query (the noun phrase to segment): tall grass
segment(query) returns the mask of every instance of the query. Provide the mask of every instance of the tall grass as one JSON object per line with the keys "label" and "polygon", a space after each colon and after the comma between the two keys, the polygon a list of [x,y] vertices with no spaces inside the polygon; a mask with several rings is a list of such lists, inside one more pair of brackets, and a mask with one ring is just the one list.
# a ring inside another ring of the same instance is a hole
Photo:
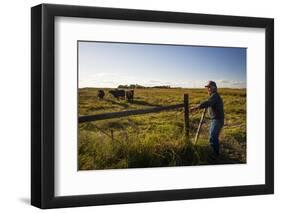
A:
{"label": "tall grass", "polygon": [[[200,111],[190,116],[190,138],[185,138],[183,132],[184,127],[183,122],[183,110],[164,111],[157,113],[148,114],[94,122],[83,123],[79,124],[78,157],[78,162],[79,170],[126,168],[133,168],[198,165],[235,163],[246,163],[246,90],[224,89],[219,91],[224,101],[225,107],[225,126],[221,135],[221,147],[222,153],[219,159],[213,159],[208,140],[208,118],[204,123],[198,144],[194,145],[192,143],[200,117]],[[183,93],[188,93],[190,98],[190,106],[194,105],[207,98],[206,91],[197,89],[136,89],[135,94],[136,98],[132,104],[124,100],[119,101],[109,96],[107,90],[105,100],[98,100],[97,95],[97,89],[93,88],[87,88],[79,90],[79,115],[95,114],[133,109],[139,109],[174,104],[183,102]]]}

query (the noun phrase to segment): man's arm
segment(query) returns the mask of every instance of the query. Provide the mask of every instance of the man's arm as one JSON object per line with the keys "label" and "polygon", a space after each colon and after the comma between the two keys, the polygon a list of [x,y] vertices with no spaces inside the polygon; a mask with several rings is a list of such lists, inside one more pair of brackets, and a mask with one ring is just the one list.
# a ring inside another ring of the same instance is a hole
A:
{"label": "man's arm", "polygon": [[215,95],[211,95],[213,96],[210,96],[208,100],[205,101],[194,107],[190,108],[190,112],[192,112],[198,109],[208,108],[209,107],[215,105],[217,99],[216,99]]}
{"label": "man's arm", "polygon": [[210,96],[208,100],[205,101],[198,105],[198,109],[208,108],[209,107],[214,106],[217,100],[216,95],[211,95],[213,96]]}

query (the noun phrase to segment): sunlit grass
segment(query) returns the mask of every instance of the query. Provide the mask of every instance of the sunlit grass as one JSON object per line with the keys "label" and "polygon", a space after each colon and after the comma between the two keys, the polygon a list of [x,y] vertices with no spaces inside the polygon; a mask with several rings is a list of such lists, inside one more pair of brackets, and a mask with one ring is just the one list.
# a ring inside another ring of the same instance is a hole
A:
{"label": "sunlit grass", "polygon": [[[220,136],[221,141],[222,153],[219,159],[215,161],[210,157],[212,152],[209,146],[208,137],[209,123],[208,116],[205,120],[198,142],[195,147],[192,143],[200,118],[201,110],[190,115],[190,139],[185,138],[183,133],[184,129],[183,111],[181,109],[128,117],[79,124],[78,159],[79,170],[123,168],[138,168],[149,167],[172,166],[200,165],[230,163],[246,163],[246,89],[220,89],[220,93],[224,101],[225,113],[225,126]],[[104,100],[99,100],[97,96],[97,89],[93,88],[86,88],[79,91],[79,115],[86,115],[146,108],[176,104],[183,102],[183,94],[189,94],[189,98],[190,106],[195,105],[208,98],[205,90],[199,89],[135,89],[135,98],[133,103],[130,103],[125,100],[117,100],[110,96],[106,88]]]}

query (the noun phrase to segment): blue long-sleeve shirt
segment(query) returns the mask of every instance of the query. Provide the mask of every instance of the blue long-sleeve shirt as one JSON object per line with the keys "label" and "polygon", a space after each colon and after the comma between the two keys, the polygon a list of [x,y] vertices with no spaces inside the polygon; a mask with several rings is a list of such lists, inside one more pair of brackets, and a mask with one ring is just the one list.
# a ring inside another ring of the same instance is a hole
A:
{"label": "blue long-sleeve shirt", "polygon": [[220,96],[217,92],[213,92],[215,93],[212,93],[208,99],[208,100],[205,101],[201,103],[198,107],[200,109],[204,108],[208,108],[208,111],[211,119],[224,120],[224,109],[223,102]]}

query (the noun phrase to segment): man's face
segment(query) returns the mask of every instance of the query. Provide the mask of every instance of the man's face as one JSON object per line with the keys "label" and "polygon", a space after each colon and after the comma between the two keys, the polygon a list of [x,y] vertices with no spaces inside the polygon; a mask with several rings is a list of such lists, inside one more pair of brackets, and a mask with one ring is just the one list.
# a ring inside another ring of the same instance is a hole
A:
{"label": "man's face", "polygon": [[209,87],[206,87],[207,89],[208,94],[210,95],[212,93],[212,89],[210,85]]}

